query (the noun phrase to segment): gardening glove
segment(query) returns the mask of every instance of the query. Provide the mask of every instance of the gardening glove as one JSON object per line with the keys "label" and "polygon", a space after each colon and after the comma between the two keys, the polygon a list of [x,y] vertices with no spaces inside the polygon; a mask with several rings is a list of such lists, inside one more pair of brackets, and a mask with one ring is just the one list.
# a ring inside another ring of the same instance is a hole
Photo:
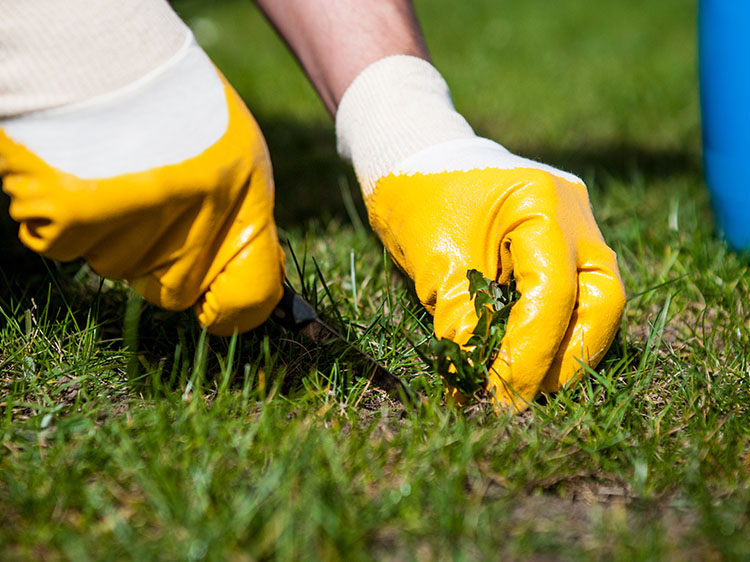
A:
{"label": "gardening glove", "polygon": [[420,301],[434,317],[435,335],[465,345],[478,321],[469,293],[467,270],[476,269],[500,283],[508,283],[513,273],[520,298],[512,308],[498,355],[489,370],[488,386],[498,410],[509,407],[521,412],[540,391],[553,392],[581,376],[582,365],[596,366],[614,339],[626,300],[614,252],[606,245],[592,215],[587,190],[578,177],[512,154],[499,144],[476,136],[465,120],[453,108],[447,86],[437,71],[423,59],[398,55],[382,59],[364,70],[346,90],[337,112],[337,133],[340,153],[352,160],[361,185],[371,225],[397,263],[413,281]]}
{"label": "gardening glove", "polygon": [[[176,50],[146,73],[116,89],[49,109],[23,112],[0,120],[0,172],[3,188],[10,197],[10,214],[19,224],[20,240],[37,253],[63,262],[83,257],[98,274],[111,279],[124,279],[148,301],[166,309],[179,310],[193,306],[199,320],[211,333],[226,335],[251,329],[264,321],[281,298],[284,274],[283,257],[273,218],[273,186],[270,162],[263,136],[243,102],[210,61],[178,18],[165,3],[166,31],[157,28],[159,42],[170,33],[178,36]],[[52,85],[42,100],[79,90]],[[149,42],[136,36],[135,52]],[[98,75],[92,75],[88,83],[102,85]],[[0,94],[0,109],[12,104]],[[98,40],[106,44],[112,33]]]}

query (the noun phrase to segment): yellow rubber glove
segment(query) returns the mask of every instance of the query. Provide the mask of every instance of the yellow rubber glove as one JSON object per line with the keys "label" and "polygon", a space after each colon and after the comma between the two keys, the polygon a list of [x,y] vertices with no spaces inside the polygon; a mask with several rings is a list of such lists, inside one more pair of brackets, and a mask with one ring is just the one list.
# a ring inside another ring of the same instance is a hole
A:
{"label": "yellow rubber glove", "polygon": [[511,311],[499,354],[490,371],[489,388],[499,408],[525,409],[540,391],[553,392],[581,375],[580,361],[594,367],[609,347],[618,328],[625,298],[614,252],[607,247],[594,220],[584,184],[577,177],[514,155],[492,141],[476,137],[463,119],[454,111],[444,82],[427,62],[409,57],[389,57],[370,66],[352,84],[341,102],[337,119],[340,152],[352,158],[363,189],[372,226],[398,264],[415,283],[417,295],[434,318],[435,334],[465,345],[478,321],[468,291],[467,269],[476,269],[504,284],[513,273],[521,297]]}
{"label": "yellow rubber glove", "polygon": [[190,36],[182,49],[168,63],[132,85],[84,102],[0,121],[0,168],[4,189],[11,198],[10,215],[20,224],[19,237],[29,248],[51,258],[64,261],[82,257],[103,277],[126,280],[147,300],[166,309],[179,310],[194,306],[198,318],[213,334],[226,335],[253,328],[264,321],[281,298],[284,273],[283,258],[273,218],[273,174],[264,140],[249,111]]}

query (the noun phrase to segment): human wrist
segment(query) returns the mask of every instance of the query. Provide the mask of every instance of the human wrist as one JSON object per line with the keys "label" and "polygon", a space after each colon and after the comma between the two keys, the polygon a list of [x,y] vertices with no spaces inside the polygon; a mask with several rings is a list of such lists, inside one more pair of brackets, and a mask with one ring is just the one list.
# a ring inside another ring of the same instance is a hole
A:
{"label": "human wrist", "polygon": [[338,151],[341,156],[352,161],[365,197],[372,195],[376,181],[390,172],[402,160],[426,148],[451,140],[474,138],[475,134],[469,124],[454,108],[447,84],[438,71],[428,62],[421,58],[404,55],[396,55],[384,58],[370,65],[355,78],[342,97],[336,116],[336,130]]}

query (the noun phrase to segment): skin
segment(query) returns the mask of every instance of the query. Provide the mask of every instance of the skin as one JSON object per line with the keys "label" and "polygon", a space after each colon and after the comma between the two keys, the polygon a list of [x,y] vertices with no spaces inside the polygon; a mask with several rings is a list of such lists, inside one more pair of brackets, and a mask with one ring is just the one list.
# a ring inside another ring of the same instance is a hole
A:
{"label": "skin", "polygon": [[406,0],[257,0],[257,5],[284,39],[299,61],[329,112],[334,116],[342,96],[355,77],[370,64],[386,56],[401,54],[414,56],[429,60],[429,54],[412,3]]}

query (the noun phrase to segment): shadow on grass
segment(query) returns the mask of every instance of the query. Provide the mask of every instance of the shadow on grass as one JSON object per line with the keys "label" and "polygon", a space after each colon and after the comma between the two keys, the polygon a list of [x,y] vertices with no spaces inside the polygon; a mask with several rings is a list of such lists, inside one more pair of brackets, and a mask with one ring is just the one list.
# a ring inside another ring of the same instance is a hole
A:
{"label": "shadow on grass", "polygon": [[691,176],[702,176],[701,156],[698,149],[646,147],[627,143],[611,143],[595,147],[591,146],[578,149],[561,149],[553,147],[523,146],[516,149],[518,153],[526,157],[572,172],[586,179],[592,176],[599,178],[609,178],[622,182],[632,181],[633,177],[640,177],[644,180],[661,180],[674,177]]}
{"label": "shadow on grass", "polygon": [[333,124],[310,124],[290,120],[268,119],[258,116],[258,120],[268,144],[274,171],[276,190],[276,207],[275,214],[280,227],[289,228],[301,225],[310,220],[318,219],[327,220],[333,218],[341,219],[344,223],[351,222],[346,199],[349,195],[359,217],[366,224],[366,212],[359,188],[350,164],[337,155]]}

